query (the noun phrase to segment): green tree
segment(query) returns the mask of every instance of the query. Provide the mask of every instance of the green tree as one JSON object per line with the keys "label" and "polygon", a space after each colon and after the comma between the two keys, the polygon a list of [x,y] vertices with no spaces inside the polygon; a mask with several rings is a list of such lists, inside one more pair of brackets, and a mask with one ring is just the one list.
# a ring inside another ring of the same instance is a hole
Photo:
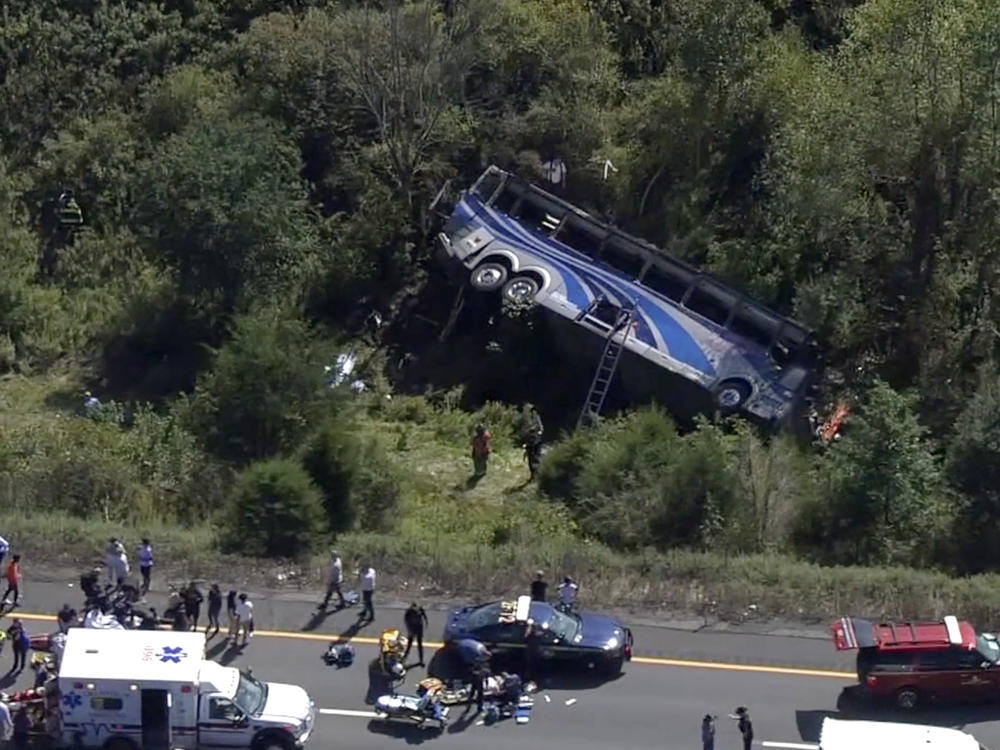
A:
{"label": "green tree", "polygon": [[304,323],[277,310],[266,309],[238,317],[232,325],[231,339],[217,351],[212,369],[200,378],[191,404],[189,418],[193,427],[211,451],[224,459],[240,463],[266,458],[294,448],[329,401],[323,375],[321,353]]}
{"label": "green tree", "polygon": [[898,393],[880,381],[874,385],[848,423],[844,438],[835,445],[818,467],[824,478],[819,500],[804,516],[804,535],[799,537],[815,550],[822,550],[830,561],[845,564],[925,564],[933,560],[935,545],[950,522],[948,504],[944,502],[944,487],[941,469],[927,441],[927,432],[917,419],[915,394]]}
{"label": "green tree", "polygon": [[967,572],[979,572],[996,567],[1000,562],[1000,551],[996,543],[1000,529],[1000,420],[1000,381],[994,373],[983,377],[980,387],[956,420],[953,437],[947,455],[947,474],[953,485],[964,497],[955,529],[955,554],[957,563]]}
{"label": "green tree", "polygon": [[356,498],[357,483],[361,471],[362,451],[358,440],[347,420],[342,417],[329,420],[307,441],[302,452],[302,464],[314,483],[323,493],[325,510],[330,530],[335,533],[347,531],[354,527],[360,510]]}
{"label": "green tree", "polygon": [[220,116],[194,120],[180,132],[168,138],[140,169],[135,220],[137,233],[146,238],[154,259],[162,259],[177,275],[180,292],[209,315],[224,319],[228,314],[271,299],[294,300],[303,292],[303,281],[315,267],[316,237],[307,202],[307,194],[299,176],[299,153],[276,123],[259,117]]}
{"label": "green tree", "polygon": [[237,478],[227,515],[223,542],[225,549],[247,555],[292,558],[308,555],[314,543],[323,535],[325,528],[321,494],[302,467],[294,460],[275,459],[251,464]]}

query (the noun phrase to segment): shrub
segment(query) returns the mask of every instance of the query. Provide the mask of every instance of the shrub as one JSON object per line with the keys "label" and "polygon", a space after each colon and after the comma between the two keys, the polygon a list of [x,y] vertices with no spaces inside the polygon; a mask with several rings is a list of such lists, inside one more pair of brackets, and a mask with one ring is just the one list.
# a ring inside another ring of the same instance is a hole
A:
{"label": "shrub", "polygon": [[276,557],[299,557],[310,552],[314,544],[326,531],[321,494],[299,462],[285,459],[274,459],[253,464],[245,469],[238,477],[230,504],[223,545],[225,549],[249,555]]}
{"label": "shrub", "polygon": [[203,436],[207,447],[218,456],[241,464],[273,456],[284,450],[293,449],[310,425],[321,412],[321,406],[332,398],[324,383],[321,357],[304,323],[273,309],[239,317],[234,324],[232,339],[219,350],[213,369],[200,379],[191,407],[192,431]]}
{"label": "shrub", "polygon": [[336,533],[352,529],[359,513],[354,490],[360,473],[362,455],[358,441],[345,419],[335,419],[327,422],[308,440],[301,455],[302,464],[315,484],[323,494],[323,503],[330,530]]}
{"label": "shrub", "polygon": [[323,494],[324,506],[330,529],[336,533],[348,531],[358,526],[365,531],[381,531],[391,528],[395,520],[394,513],[399,503],[401,492],[400,481],[387,457],[384,446],[376,439],[359,437],[354,426],[342,415],[325,423],[307,443],[301,454],[302,465]]}

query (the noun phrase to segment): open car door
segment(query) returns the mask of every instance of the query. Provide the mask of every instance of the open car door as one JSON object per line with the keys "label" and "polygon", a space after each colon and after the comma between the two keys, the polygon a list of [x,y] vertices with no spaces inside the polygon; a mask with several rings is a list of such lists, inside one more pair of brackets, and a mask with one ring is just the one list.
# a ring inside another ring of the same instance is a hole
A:
{"label": "open car door", "polygon": [[875,628],[871,622],[857,618],[843,617],[832,624],[831,628],[835,647],[839,651],[844,651],[872,647],[876,645]]}

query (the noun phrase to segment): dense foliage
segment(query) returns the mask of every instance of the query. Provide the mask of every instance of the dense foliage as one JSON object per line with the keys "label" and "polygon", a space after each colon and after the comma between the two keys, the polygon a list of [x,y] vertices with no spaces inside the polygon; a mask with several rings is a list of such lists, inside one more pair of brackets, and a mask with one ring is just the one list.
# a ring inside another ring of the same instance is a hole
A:
{"label": "dense foliage", "polygon": [[[230,520],[251,548],[274,555],[310,544],[316,528],[386,530],[405,490],[386,456],[394,444],[353,434],[349,410],[325,386],[323,374],[361,298],[373,299],[400,320],[432,271],[429,202],[447,178],[465,184],[491,162],[539,178],[541,163],[557,155],[567,163],[569,197],[732,281],[819,331],[828,365],[856,407],[844,439],[821,456],[743,426],[703,424],[683,437],[664,413],[645,411],[554,445],[542,469],[542,493],[571,509],[578,534],[624,549],[684,546],[742,551],[781,548],[827,563],[934,565],[969,571],[999,566],[997,466],[1000,214],[1000,19],[991,0],[375,0],[228,1],[8,0],[0,27],[0,370],[40,378],[69,370],[119,405],[84,422],[4,421],[0,471],[25,503],[106,517],[204,519],[232,500]],[[57,198],[66,187],[73,189],[85,220],[80,228],[61,225]],[[458,442],[467,440],[468,420],[456,423],[435,415]]]}

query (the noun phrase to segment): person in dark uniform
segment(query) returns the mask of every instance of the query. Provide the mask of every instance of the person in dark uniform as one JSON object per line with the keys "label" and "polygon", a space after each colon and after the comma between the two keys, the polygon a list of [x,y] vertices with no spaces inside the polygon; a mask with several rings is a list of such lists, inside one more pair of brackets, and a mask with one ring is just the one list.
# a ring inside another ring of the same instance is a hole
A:
{"label": "person in dark uniform", "polygon": [[[218,584],[213,583],[209,589],[208,598],[208,622],[205,633],[210,638],[218,634],[220,630],[220,624],[219,620],[222,606],[222,595]],[[212,630],[211,635],[208,634],[214,625],[214,630]]]}
{"label": "person in dark uniform", "polygon": [[542,444],[541,437],[541,432],[537,430],[531,430],[528,434],[523,446],[525,459],[527,461],[529,470],[529,481],[533,481],[537,474],[540,465]]}
{"label": "person in dark uniform", "polygon": [[738,728],[742,737],[744,750],[751,750],[754,735],[752,721],[748,710],[746,706],[741,706],[736,709],[734,714],[730,715],[730,718],[738,720]]}
{"label": "person in dark uniform", "polygon": [[536,628],[532,622],[529,622],[525,633],[525,650],[524,679],[539,682],[539,675],[541,643],[541,634],[538,628]]}
{"label": "person in dark uniform", "polygon": [[531,601],[546,602],[547,584],[544,579],[544,573],[541,569],[536,572],[535,580],[531,584],[530,591]]}
{"label": "person in dark uniform", "polygon": [[484,685],[487,675],[487,671],[481,666],[477,665],[473,670],[472,675],[472,685],[471,700],[476,702],[477,712],[481,713],[483,709],[484,695]]}
{"label": "person in dark uniform", "polygon": [[203,596],[193,580],[183,594],[183,606],[188,619],[191,625],[192,629],[197,630],[200,613],[200,608],[203,601]]}
{"label": "person in dark uniform", "polygon": [[407,645],[403,657],[404,663],[413,645],[415,640],[417,644],[419,661],[417,666],[424,666],[423,641],[424,628],[428,623],[427,615],[423,607],[413,602],[404,614],[404,621],[407,633]]}

